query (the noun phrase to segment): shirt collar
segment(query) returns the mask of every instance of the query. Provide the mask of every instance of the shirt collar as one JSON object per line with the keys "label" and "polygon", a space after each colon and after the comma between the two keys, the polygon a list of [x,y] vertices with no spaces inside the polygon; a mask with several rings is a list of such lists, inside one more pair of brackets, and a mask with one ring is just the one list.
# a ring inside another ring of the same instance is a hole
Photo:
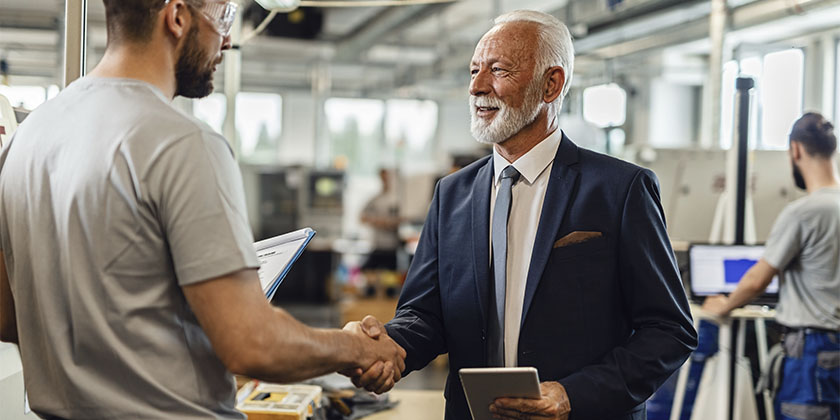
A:
{"label": "shirt collar", "polygon": [[512,165],[519,171],[522,177],[528,184],[532,184],[536,179],[549,165],[554,160],[563,136],[561,130],[557,129],[551,134],[514,162],[510,163],[503,157],[498,152],[493,146],[494,185],[498,184],[502,172],[507,166]]}
{"label": "shirt collar", "polygon": [[172,98],[168,99],[160,89],[160,88],[148,82],[142,80],[130,78],[105,77],[85,75],[71,83],[80,86],[95,84],[118,84],[123,86],[132,85],[148,88],[155,96],[163,102],[171,105],[173,100]]}

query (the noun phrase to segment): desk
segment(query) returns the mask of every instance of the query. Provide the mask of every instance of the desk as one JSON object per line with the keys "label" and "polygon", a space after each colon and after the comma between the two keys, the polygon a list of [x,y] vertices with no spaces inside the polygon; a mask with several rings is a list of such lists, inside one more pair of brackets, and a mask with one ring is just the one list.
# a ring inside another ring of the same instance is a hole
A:
{"label": "desk", "polygon": [[[715,374],[722,386],[716,388],[718,400],[726,402],[715,409],[717,414],[714,418],[736,420],[735,409],[731,418],[728,406],[737,401],[738,394],[730,389],[732,375],[734,375],[732,359],[736,361],[745,354],[746,323],[752,320],[755,324],[755,329],[759,368],[765,366],[768,353],[767,345],[766,320],[775,318],[775,311],[756,306],[748,306],[733,310],[729,317],[723,318],[710,315],[702,311],[699,306],[691,305],[691,311],[697,328],[701,319],[712,321],[719,326],[718,349],[718,359]],[[690,367],[690,358],[680,370],[670,417],[671,420],[679,420],[682,410],[683,401]],[[765,391],[763,397],[767,420],[774,420],[773,404],[768,392]],[[735,348],[731,347],[733,321],[737,323],[738,329],[737,341]],[[751,393],[748,397],[753,398]]]}
{"label": "desk", "polygon": [[363,419],[367,420],[434,420],[443,419],[444,409],[444,399],[442,390],[395,390],[390,393],[390,398],[400,402],[395,408],[374,414]]}

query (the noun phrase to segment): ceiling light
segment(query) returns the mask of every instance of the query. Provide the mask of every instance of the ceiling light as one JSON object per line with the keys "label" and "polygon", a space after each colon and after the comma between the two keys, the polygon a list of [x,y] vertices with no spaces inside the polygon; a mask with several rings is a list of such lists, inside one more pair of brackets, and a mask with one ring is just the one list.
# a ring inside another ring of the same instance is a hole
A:
{"label": "ceiling light", "polygon": [[294,10],[300,6],[300,0],[255,0],[259,5],[268,10]]}

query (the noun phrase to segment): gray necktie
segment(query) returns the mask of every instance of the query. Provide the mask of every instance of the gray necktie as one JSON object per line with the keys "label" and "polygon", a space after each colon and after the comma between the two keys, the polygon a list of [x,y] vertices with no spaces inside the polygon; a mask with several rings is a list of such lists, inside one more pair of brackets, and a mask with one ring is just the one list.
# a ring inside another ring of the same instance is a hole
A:
{"label": "gray necktie", "polygon": [[489,317],[488,336],[488,366],[504,366],[504,321],[506,277],[508,220],[512,198],[512,187],[520,177],[520,173],[512,166],[508,166],[502,171],[500,185],[497,192],[492,221],[492,258],[494,277],[494,297],[491,301],[494,311],[489,311],[493,316]]}

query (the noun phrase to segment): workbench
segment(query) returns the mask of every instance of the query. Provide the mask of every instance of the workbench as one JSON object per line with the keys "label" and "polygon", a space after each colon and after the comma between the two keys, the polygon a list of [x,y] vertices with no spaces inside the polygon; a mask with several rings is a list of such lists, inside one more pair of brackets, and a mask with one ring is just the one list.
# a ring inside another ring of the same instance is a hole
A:
{"label": "workbench", "polygon": [[390,398],[401,403],[392,409],[380,412],[364,418],[364,420],[436,420],[443,419],[444,415],[444,399],[442,390],[395,390],[390,392]]}

